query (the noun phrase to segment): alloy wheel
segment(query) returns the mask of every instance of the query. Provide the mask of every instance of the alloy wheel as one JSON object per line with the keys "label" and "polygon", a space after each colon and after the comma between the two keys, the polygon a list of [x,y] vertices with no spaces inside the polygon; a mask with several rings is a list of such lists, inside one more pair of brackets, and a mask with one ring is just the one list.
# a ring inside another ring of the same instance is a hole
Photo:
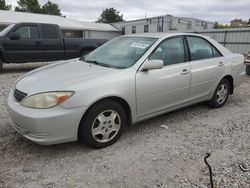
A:
{"label": "alloy wheel", "polygon": [[93,138],[97,141],[103,143],[108,142],[114,138],[118,133],[121,127],[121,118],[119,114],[116,111],[112,110],[107,110],[102,112],[94,119],[91,130]]}
{"label": "alloy wheel", "polygon": [[217,97],[217,102],[220,104],[224,103],[227,98],[228,94],[228,86],[225,84],[221,84],[217,91],[216,95]]}

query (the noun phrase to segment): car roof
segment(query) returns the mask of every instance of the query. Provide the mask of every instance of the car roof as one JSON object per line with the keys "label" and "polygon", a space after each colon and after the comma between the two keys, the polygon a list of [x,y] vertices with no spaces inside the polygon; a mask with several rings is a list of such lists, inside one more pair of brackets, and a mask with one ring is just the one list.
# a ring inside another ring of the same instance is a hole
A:
{"label": "car roof", "polygon": [[173,32],[169,33],[143,33],[133,34],[123,35],[123,37],[145,37],[156,38],[160,39],[161,38],[165,38],[173,36],[177,36],[190,35],[196,36],[205,37],[205,36],[197,34],[187,33],[180,33],[176,32]]}

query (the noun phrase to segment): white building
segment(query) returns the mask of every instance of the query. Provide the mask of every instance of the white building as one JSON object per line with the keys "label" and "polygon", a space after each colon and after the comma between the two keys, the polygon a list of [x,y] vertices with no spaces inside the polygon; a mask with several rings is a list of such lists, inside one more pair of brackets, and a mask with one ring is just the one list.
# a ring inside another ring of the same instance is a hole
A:
{"label": "white building", "polygon": [[46,15],[41,14],[27,13],[10,11],[6,11],[0,10],[0,30],[1,30],[7,26],[14,23],[27,22],[43,23],[58,24],[61,29],[65,37],[89,38],[102,39],[111,39],[120,35],[121,35],[121,33],[119,29],[109,24],[98,23],[82,22],[77,21],[60,16]]}
{"label": "white building", "polygon": [[171,15],[166,15],[164,16],[154,17],[135,20],[120,22],[111,24],[118,28],[122,31],[122,34],[140,33],[149,32],[162,32],[175,31],[192,30],[211,29],[214,27],[214,23],[202,20],[192,18],[180,17],[175,17]]}
{"label": "white building", "polygon": [[172,31],[203,30],[212,29],[215,23],[202,20],[192,18],[180,17],[176,17],[169,15],[148,18],[128,21],[114,23],[112,24],[97,23],[85,22],[81,22],[60,16],[47,15],[39,14],[18,12],[10,11],[6,11],[0,10],[0,31],[5,27],[13,23],[28,22],[47,23],[56,24],[60,26],[62,32],[65,37],[87,38],[106,39],[111,39],[118,36],[122,34],[140,33],[149,32],[165,32]]}

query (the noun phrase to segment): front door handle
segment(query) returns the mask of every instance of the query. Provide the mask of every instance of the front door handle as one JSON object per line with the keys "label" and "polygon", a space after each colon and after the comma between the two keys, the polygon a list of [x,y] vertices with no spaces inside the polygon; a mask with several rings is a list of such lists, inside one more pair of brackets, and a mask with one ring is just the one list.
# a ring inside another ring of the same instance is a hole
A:
{"label": "front door handle", "polygon": [[223,62],[219,62],[218,66],[224,66],[224,63]]}
{"label": "front door handle", "polygon": [[181,75],[185,75],[189,73],[190,71],[186,69],[183,69],[181,73]]}

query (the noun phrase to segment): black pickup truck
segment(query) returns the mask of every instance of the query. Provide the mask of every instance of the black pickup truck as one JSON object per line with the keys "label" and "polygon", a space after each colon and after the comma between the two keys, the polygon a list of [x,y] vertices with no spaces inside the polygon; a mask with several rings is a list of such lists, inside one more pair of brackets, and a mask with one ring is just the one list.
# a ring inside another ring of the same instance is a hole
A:
{"label": "black pickup truck", "polygon": [[71,38],[63,38],[62,33],[58,25],[52,24],[30,23],[19,23],[10,25],[1,32],[0,33],[0,72],[3,67],[3,63],[13,63],[36,62],[47,61],[62,60],[74,58],[84,55],[94,49],[105,43],[108,40],[98,39],[93,39]]}

